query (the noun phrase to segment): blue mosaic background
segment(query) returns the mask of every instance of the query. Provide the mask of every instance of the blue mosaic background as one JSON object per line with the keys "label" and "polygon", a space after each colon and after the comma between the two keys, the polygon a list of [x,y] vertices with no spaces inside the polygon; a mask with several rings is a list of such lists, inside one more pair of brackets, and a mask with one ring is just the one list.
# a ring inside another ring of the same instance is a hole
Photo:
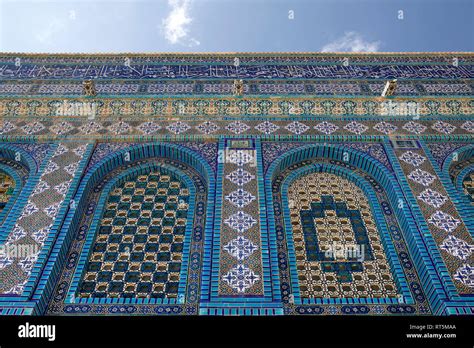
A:
{"label": "blue mosaic background", "polygon": [[[472,314],[474,307],[474,185],[474,129],[472,89],[472,55],[461,55],[458,66],[450,65],[453,55],[355,55],[348,68],[338,63],[339,55],[246,55],[239,70],[228,55],[135,57],[136,69],[130,70],[116,57],[25,56],[19,68],[9,55],[0,56],[0,171],[7,174],[16,185],[0,209],[0,314],[21,315],[449,315]],[[76,111],[66,115],[56,112],[63,102],[80,103],[97,102],[99,113],[86,115]],[[383,114],[386,101],[418,105],[416,114]],[[363,249],[361,257],[327,255],[328,244],[344,248],[353,244]],[[398,78],[396,95],[383,99],[378,97],[386,81]],[[96,96],[84,96],[83,81],[95,78]],[[244,87],[241,96],[233,88],[242,78]]]}

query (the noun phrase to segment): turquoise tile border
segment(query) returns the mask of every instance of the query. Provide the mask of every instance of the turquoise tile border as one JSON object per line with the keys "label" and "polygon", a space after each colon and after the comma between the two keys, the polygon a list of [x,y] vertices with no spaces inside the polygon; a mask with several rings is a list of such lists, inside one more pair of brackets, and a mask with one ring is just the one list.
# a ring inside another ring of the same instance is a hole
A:
{"label": "turquoise tile border", "polygon": [[408,203],[408,207],[403,208],[412,221],[412,226],[418,227],[412,230],[412,234],[406,234],[406,238],[415,262],[415,266],[420,278],[432,311],[436,315],[442,314],[444,310],[444,303],[450,298],[456,295],[456,290],[444,263],[419,206],[413,194],[389,140],[387,138],[384,146],[394,169],[395,175],[398,182],[401,186],[405,198]]}
{"label": "turquoise tile border", "polygon": [[[474,164],[470,165],[465,168],[458,174],[457,179],[455,185],[456,190],[457,189],[458,193],[461,198],[467,198],[463,190],[463,182],[466,177],[471,173],[474,172]],[[468,199],[464,199],[466,205],[471,208],[474,209],[474,207],[472,207],[471,203]],[[474,214],[473,210],[471,214]]]}
{"label": "turquoise tile border", "polygon": [[[464,160],[474,155],[474,145],[468,145],[454,151],[445,160],[441,170],[439,166],[425,142],[420,141],[422,148],[430,161],[435,172],[443,186],[447,192],[450,200],[451,200],[465,225],[470,235],[474,238],[474,209],[469,203],[464,195],[459,190],[462,184],[457,188],[452,181],[449,175],[449,169],[454,159],[453,153],[456,152],[459,161]],[[449,314],[459,314],[458,312],[464,306],[469,306],[474,307],[474,296],[460,295],[457,290],[438,251],[437,256],[441,259],[437,262],[443,262],[441,270],[446,273],[446,285],[451,289],[450,293],[449,302],[444,303],[445,308],[444,311]],[[458,179],[462,177],[464,171],[468,172],[474,169],[474,164],[466,168],[458,174]]]}
{"label": "turquoise tile border", "polygon": [[83,156],[75,173],[70,186],[68,190],[46,240],[38,260],[42,259],[42,264],[36,263],[27,284],[30,286],[28,296],[37,303],[36,312],[43,313],[46,309],[60,271],[56,262],[58,258],[58,254],[54,249],[59,234],[65,222],[65,218],[70,211],[76,209],[71,204],[83,174],[94,148],[93,144],[88,144]]}
{"label": "turquoise tile border", "polygon": [[[268,227],[269,221],[267,215],[265,185],[263,174],[263,162],[260,139],[255,139],[255,147],[257,163],[257,171],[259,207],[260,211],[259,217],[261,236],[261,247],[263,270],[263,274],[264,292],[263,296],[219,296],[218,290],[219,276],[220,246],[220,238],[222,215],[222,211],[218,208],[215,213],[214,224],[214,229],[212,247],[212,268],[210,280],[210,291],[203,293],[201,297],[200,310],[200,315],[279,315],[283,314],[283,309],[281,306],[281,297],[279,291],[279,280],[277,264],[278,262],[271,250],[272,248],[271,242],[273,231]],[[216,199],[216,207],[222,207],[223,195],[222,191],[224,175],[224,161],[220,160],[217,166]],[[225,154],[225,144],[227,137],[221,137],[219,141],[218,155],[220,159]],[[235,137],[239,139],[248,137]]]}
{"label": "turquoise tile border", "polygon": [[[362,153],[356,150],[338,146],[333,144],[324,143],[317,143],[308,145],[288,151],[273,162],[267,170],[266,181],[270,187],[275,176],[286,168],[293,164],[309,159],[321,157],[343,161],[344,152],[350,154],[348,163],[368,172],[376,178],[386,189],[387,194],[391,202],[392,206],[398,206],[401,195],[393,186],[393,179],[391,173],[385,167],[365,153]],[[267,209],[270,210],[268,214],[270,221],[274,221],[273,206],[273,201],[271,192],[267,192]],[[402,281],[399,285],[403,295],[406,296],[406,303],[413,303],[413,299],[406,285]],[[295,301],[299,296],[299,286],[297,289],[294,282],[292,282],[295,293]],[[396,269],[403,274],[400,265],[391,264],[392,269]],[[295,269],[291,270],[291,277],[297,277]],[[395,212],[400,222],[400,211],[395,211]],[[293,249],[288,244],[288,252]],[[322,303],[331,303],[328,299]],[[394,259],[398,260],[395,254]],[[394,250],[388,250],[394,253]]]}
{"label": "turquoise tile border", "polygon": [[278,259],[276,254],[272,253],[273,247],[270,234],[274,234],[274,229],[270,229],[269,219],[267,213],[267,205],[266,184],[263,171],[263,157],[261,145],[261,141],[258,137],[255,141],[257,160],[257,171],[258,189],[260,217],[261,235],[262,260],[264,280],[264,288],[265,298],[269,301],[281,302],[280,285],[280,281],[278,273]]}
{"label": "turquoise tile border", "polygon": [[[432,164],[435,171],[441,182],[448,193],[449,197],[454,204],[457,210],[466,226],[470,234],[474,239],[474,213],[473,215],[474,208],[468,203],[466,198],[462,192],[462,185],[458,182],[456,186],[452,181],[449,174],[449,169],[453,162],[455,157],[452,155],[456,152],[458,161],[466,160],[474,155],[474,144],[464,146],[455,150],[446,157],[441,169],[439,166],[425,142],[420,141],[424,150]],[[458,178],[462,175],[463,171],[458,174]],[[473,166],[469,166],[466,170]]]}
{"label": "turquoise tile border", "polygon": [[[211,245],[207,245],[205,249],[211,249],[211,263],[208,290],[201,295],[201,304],[208,302],[214,302],[218,297],[219,264],[220,256],[220,239],[222,215],[223,187],[224,162],[223,157],[225,154],[225,138],[221,137],[219,141],[218,150],[218,155],[217,174],[215,196],[215,208],[214,215],[212,241]],[[203,274],[203,285],[202,289],[204,289],[204,280],[207,279],[208,273],[206,273],[206,279]],[[204,314],[201,311],[200,314]]]}
{"label": "turquoise tile border", "polygon": [[[0,244],[4,244],[20,215],[24,207],[27,203],[30,195],[38,182],[41,176],[58,145],[56,144],[51,144],[48,153],[43,160],[41,164],[37,164],[35,160],[25,151],[22,149],[10,144],[0,144],[0,149],[5,157],[10,159],[15,160],[15,153],[21,153],[21,163],[27,166],[30,171],[30,175],[25,185],[22,189],[14,205],[9,213],[8,218],[0,228]],[[15,306],[30,299],[24,290],[21,295],[0,295],[0,302],[2,309],[4,305],[12,304]],[[34,305],[32,311],[35,312]]]}
{"label": "turquoise tile border", "polygon": [[[112,153],[108,155],[89,169],[81,179],[80,184],[74,196],[74,200],[76,203],[76,208],[69,210],[64,220],[64,222],[53,249],[53,253],[57,259],[54,266],[58,276],[66,261],[67,254],[77,226],[83,214],[87,201],[86,201],[88,194],[99,180],[107,173],[116,168],[127,163],[125,160],[125,153],[130,154],[130,162],[153,157],[159,157],[177,160],[186,163],[199,172],[207,182],[208,188],[208,204],[206,212],[206,223],[205,228],[206,234],[205,238],[210,238],[209,228],[212,232],[209,222],[213,219],[215,179],[210,165],[197,153],[185,147],[176,144],[158,143],[142,143]],[[146,299],[137,299],[137,304],[147,304]],[[107,299],[106,304],[112,303],[111,299]],[[207,253],[205,247],[203,253]]]}
{"label": "turquoise tile border", "polygon": [[[55,145],[51,146],[48,154],[40,165],[37,165],[34,159],[24,150],[11,144],[0,144],[0,155],[11,160],[15,161],[16,153],[20,153],[21,155],[20,163],[26,166],[30,172],[27,180],[15,202],[15,204],[8,213],[8,217],[0,227],[0,244],[4,244],[7,238],[15,224],[28,200],[29,196],[36,185],[41,175],[41,173],[45,168],[55,149]],[[1,296],[0,297],[0,303],[1,301]]]}
{"label": "turquoise tile border", "polygon": [[[293,294],[295,294],[295,304],[322,304],[326,302],[330,303],[351,304],[371,304],[375,303],[396,304],[400,303],[409,304],[413,304],[414,300],[410,292],[406,278],[400,263],[384,218],[382,210],[374,191],[368,183],[358,175],[351,173],[348,169],[334,165],[317,163],[305,166],[294,171],[284,179],[281,190],[282,194],[282,198],[283,212],[290,264],[291,269],[290,274]],[[290,213],[287,193],[290,185],[296,180],[304,176],[316,172],[325,172],[334,174],[342,177],[352,182],[362,189],[367,198],[383,244],[387,258],[391,267],[391,271],[400,293],[403,297],[401,301],[394,298],[376,298],[372,299],[368,298],[314,299],[301,299],[297,271],[297,264],[294,251],[292,227],[289,218]]]}

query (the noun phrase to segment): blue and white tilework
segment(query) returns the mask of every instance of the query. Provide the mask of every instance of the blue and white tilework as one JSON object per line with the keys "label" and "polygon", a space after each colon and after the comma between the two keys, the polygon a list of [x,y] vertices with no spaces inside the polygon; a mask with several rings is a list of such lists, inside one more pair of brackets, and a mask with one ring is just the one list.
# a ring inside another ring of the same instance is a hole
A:
{"label": "blue and white tilework", "polygon": [[222,220],[220,246],[221,244],[219,294],[227,296],[232,295],[239,295],[250,296],[261,295],[263,291],[262,277],[260,228],[259,215],[259,203],[257,178],[257,158],[254,142],[242,140],[242,144],[228,140],[225,149],[223,168],[224,181],[223,192]]}

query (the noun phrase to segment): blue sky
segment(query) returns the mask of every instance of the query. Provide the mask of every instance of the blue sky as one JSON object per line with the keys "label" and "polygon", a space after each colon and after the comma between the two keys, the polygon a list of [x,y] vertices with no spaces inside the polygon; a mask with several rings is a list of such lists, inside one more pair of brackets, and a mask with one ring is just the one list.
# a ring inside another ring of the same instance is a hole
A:
{"label": "blue sky", "polygon": [[406,51],[474,51],[474,0],[301,0],[98,0],[71,1],[67,0],[0,0],[0,52],[85,52],[89,53],[108,52],[241,52],[262,51],[266,52],[305,51],[378,51],[383,52]]}

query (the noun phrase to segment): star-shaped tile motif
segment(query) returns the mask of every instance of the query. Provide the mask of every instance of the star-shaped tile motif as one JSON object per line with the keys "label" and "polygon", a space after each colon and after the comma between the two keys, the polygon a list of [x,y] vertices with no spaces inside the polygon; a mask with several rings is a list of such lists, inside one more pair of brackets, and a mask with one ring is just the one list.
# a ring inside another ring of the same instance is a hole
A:
{"label": "star-shaped tile motif", "polygon": [[297,121],[293,121],[285,127],[288,131],[297,135],[299,135],[305,133],[309,128],[308,126],[302,123]]}
{"label": "star-shaped tile motif", "polygon": [[428,172],[422,170],[418,168],[417,169],[411,172],[408,176],[408,178],[426,187],[431,185],[434,181],[436,177]]}
{"label": "star-shaped tile motif", "polygon": [[436,212],[432,214],[430,218],[429,217],[428,222],[445,231],[449,233],[453,232],[458,226],[461,222],[461,221],[455,218],[449,214],[442,211],[436,211]]}
{"label": "star-shaped tile motif", "polygon": [[323,133],[327,135],[329,135],[336,131],[336,130],[340,128],[332,123],[324,121],[315,126],[314,125],[314,129],[318,130],[318,131]]}
{"label": "star-shaped tile motif", "polygon": [[246,238],[242,236],[238,236],[237,238],[231,241],[222,248],[231,255],[236,258],[240,261],[245,259],[249,257],[252,253],[258,249],[256,245]]}
{"label": "star-shaped tile motif", "polygon": [[403,153],[399,158],[405,162],[414,166],[417,167],[423,163],[426,159],[424,156],[422,156],[415,152],[411,151],[407,151]]}
{"label": "star-shaped tile motif", "polygon": [[161,130],[161,126],[157,125],[156,123],[151,121],[147,121],[147,122],[142,123],[137,127],[138,131],[139,129],[143,134],[148,135],[156,133],[160,128]]}
{"label": "star-shaped tile motif", "polygon": [[180,134],[185,132],[189,129],[191,128],[188,124],[184,122],[178,121],[167,126],[166,129],[175,134]]}
{"label": "star-shaped tile motif", "polygon": [[358,135],[359,135],[367,131],[368,127],[358,122],[352,121],[343,128],[349,131]]}
{"label": "star-shaped tile motif", "polygon": [[215,124],[215,123],[209,121],[205,121],[207,122],[202,123],[196,127],[201,133],[207,134],[211,134],[217,131],[220,127]]}
{"label": "star-shaped tile motif", "polygon": [[450,235],[441,243],[440,248],[444,250],[450,254],[463,260],[467,260],[471,255],[474,251],[474,245],[470,245],[465,241],[454,236]]}
{"label": "star-shaped tile motif", "polygon": [[247,205],[253,201],[256,197],[247,191],[244,190],[240,188],[236,190],[225,196],[227,200],[236,206],[241,208]]}
{"label": "star-shaped tile motif", "polygon": [[257,125],[255,128],[261,132],[268,135],[269,134],[273,133],[280,128],[280,127],[268,121],[266,121]]}
{"label": "star-shaped tile motif", "polygon": [[260,276],[254,273],[251,269],[244,265],[240,264],[232,269],[226,274],[222,278],[227,284],[239,293],[244,293],[248,289],[253,286],[256,282],[260,280]]}
{"label": "star-shaped tile motif", "polygon": [[418,195],[418,199],[419,199],[427,204],[437,208],[441,207],[447,200],[447,197],[443,195],[438,192],[431,189],[432,188],[427,188]]}
{"label": "star-shaped tile motif", "polygon": [[238,168],[238,169],[232,172],[225,177],[233,183],[239,186],[242,186],[248,183],[256,177],[250,173],[242,168]]}
{"label": "star-shaped tile motif", "polygon": [[257,222],[252,216],[244,212],[240,211],[238,211],[238,212],[231,215],[224,221],[228,226],[237,231],[241,233],[245,232],[246,231],[255,225]]}

